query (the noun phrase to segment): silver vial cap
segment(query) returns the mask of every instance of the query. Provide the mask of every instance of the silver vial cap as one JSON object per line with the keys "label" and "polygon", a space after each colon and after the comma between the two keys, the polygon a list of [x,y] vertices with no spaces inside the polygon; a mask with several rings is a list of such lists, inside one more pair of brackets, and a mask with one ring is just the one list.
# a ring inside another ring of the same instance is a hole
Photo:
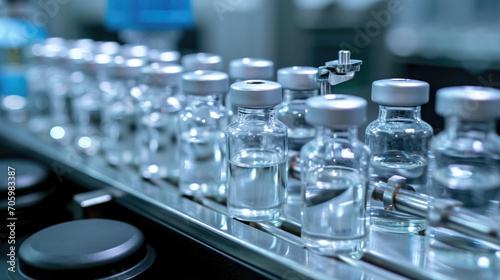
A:
{"label": "silver vial cap", "polygon": [[419,106],[425,104],[429,101],[429,85],[427,82],[410,79],[392,78],[394,79],[386,79],[374,81],[372,84],[372,88],[371,97],[372,101],[380,105],[409,107],[414,106]]}
{"label": "silver vial cap", "polygon": [[307,99],[306,104],[306,112],[305,117],[307,122],[313,125],[317,125],[332,128],[342,128],[361,125],[366,122],[367,114],[367,101],[363,98],[356,96],[341,94],[329,94],[331,95],[318,96]]}
{"label": "silver vial cap", "polygon": [[84,49],[88,51],[92,51],[94,49],[95,45],[95,41],[92,39],[86,38],[81,39],[69,40],[67,44],[70,48],[77,48]]}
{"label": "silver vial cap", "polygon": [[257,58],[242,58],[230,61],[229,68],[229,74],[232,79],[245,80],[252,80],[256,79],[269,80],[273,78],[274,72],[274,63],[269,60]]}
{"label": "silver vial cap", "polygon": [[301,66],[294,66],[283,68],[278,70],[277,75],[277,80],[283,87],[283,88],[295,90],[311,90],[320,88],[320,83],[316,81],[316,76],[319,69],[315,67]]}
{"label": "silver vial cap", "polygon": [[229,79],[227,74],[223,72],[207,70],[198,70],[196,71],[188,72],[182,75],[182,88],[185,93],[195,95],[201,95],[224,94],[228,92],[229,86]]}
{"label": "silver vial cap", "polygon": [[236,82],[231,85],[230,96],[232,104],[236,106],[248,108],[267,108],[276,106],[282,102],[282,87],[279,83],[263,80],[245,80],[247,81]]}
{"label": "silver vial cap", "polygon": [[97,41],[96,43],[95,41],[93,52],[97,54],[117,55],[120,51],[121,46],[118,42],[112,41]]}
{"label": "silver vial cap", "polygon": [[483,121],[494,120],[500,118],[500,90],[492,88],[475,86],[457,86],[439,89],[436,94],[436,104],[435,109],[437,114],[444,117],[456,116],[463,120],[476,121]]}
{"label": "silver vial cap", "polygon": [[63,46],[67,44],[67,40],[61,37],[48,37],[50,38],[46,38],[43,43],[45,45],[59,45]]}
{"label": "silver vial cap", "polygon": [[149,55],[149,47],[145,45],[144,45],[125,44],[120,47],[119,55],[120,55],[127,58],[138,58],[147,59]]}
{"label": "silver vial cap", "polygon": [[128,58],[121,56],[115,56],[112,63],[109,64],[110,70],[110,74],[114,77],[120,79],[135,79],[140,77],[141,73],[141,69],[145,64],[145,60],[138,58]]}
{"label": "silver vial cap", "polygon": [[207,53],[195,53],[193,54],[189,54],[182,57],[181,63],[184,68],[186,72],[191,71],[201,70],[205,70],[222,71],[223,69],[223,60],[221,56],[215,54]]}
{"label": "silver vial cap", "polygon": [[168,86],[179,86],[181,82],[182,78],[183,70],[182,66],[168,63],[160,63],[156,62],[148,65],[142,68],[141,70],[143,78],[143,82],[149,85]]}
{"label": "silver vial cap", "polygon": [[88,54],[81,63],[83,64],[83,70],[87,72],[92,74],[96,74],[97,72],[102,70],[106,70],[106,67],[113,62],[113,58],[112,56],[107,54],[100,53],[98,54]]}
{"label": "silver vial cap", "polygon": [[180,54],[178,51],[170,50],[172,51],[160,51],[156,49],[152,49],[149,53],[149,60],[151,63],[155,62],[164,63],[168,63],[179,64]]}

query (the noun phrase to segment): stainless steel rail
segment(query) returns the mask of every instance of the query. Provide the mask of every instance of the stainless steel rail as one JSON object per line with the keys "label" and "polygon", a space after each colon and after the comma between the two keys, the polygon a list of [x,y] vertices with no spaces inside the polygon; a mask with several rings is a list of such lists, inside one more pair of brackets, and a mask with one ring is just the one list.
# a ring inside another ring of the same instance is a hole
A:
{"label": "stainless steel rail", "polygon": [[406,185],[406,178],[399,176],[392,176],[387,183],[381,183],[370,186],[373,190],[372,199],[384,202],[384,207],[388,210],[394,210],[413,215],[426,218],[430,226],[448,228],[469,236],[487,241],[500,245],[500,223],[497,219],[483,216],[463,208],[460,201],[449,199],[438,199],[415,192],[409,189]]}
{"label": "stainless steel rail", "polygon": [[[90,189],[107,190],[116,202],[132,209],[139,209],[160,221],[167,227],[259,269],[273,278],[316,279],[444,279],[448,277],[435,271],[423,270],[425,251],[421,235],[396,235],[374,231],[370,231],[370,240],[366,255],[360,259],[345,257],[331,258],[312,253],[304,247],[299,236],[301,225],[285,218],[275,223],[246,223],[233,219],[227,215],[224,205],[209,199],[192,199],[182,196],[174,184],[161,180],[150,181],[142,179],[134,169],[128,166],[114,167],[109,165],[99,156],[85,157],[78,154],[70,146],[62,146],[51,141],[49,137],[30,133],[22,124],[12,124],[0,117],[0,138],[2,144],[28,152],[44,162],[60,175],[73,180]],[[300,205],[288,205],[292,208]]]}

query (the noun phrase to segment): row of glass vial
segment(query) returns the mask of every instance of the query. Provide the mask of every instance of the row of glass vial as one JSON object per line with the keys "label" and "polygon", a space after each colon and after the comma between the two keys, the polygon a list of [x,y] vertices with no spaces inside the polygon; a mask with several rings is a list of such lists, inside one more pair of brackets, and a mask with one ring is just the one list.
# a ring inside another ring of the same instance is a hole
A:
{"label": "row of glass vial", "polygon": [[[428,85],[422,81],[396,80],[376,81],[373,86],[372,99],[381,105],[379,120],[369,126],[367,130],[367,143],[372,149],[370,160],[372,182],[384,180],[391,175],[398,174],[408,178],[412,186],[425,193],[429,186],[427,182],[428,149],[432,133],[432,128],[420,120],[420,105],[426,103],[428,99]],[[299,88],[285,92],[285,98],[298,99],[303,95],[303,100],[298,102],[298,106],[302,106],[302,110],[290,109],[290,105],[276,111],[291,113],[293,117],[287,122],[287,118],[280,118],[288,125],[289,151],[289,156],[296,154],[301,145],[294,148],[294,141],[298,139],[304,143],[316,134],[314,129],[304,121],[304,102],[306,98],[317,93],[317,85],[307,88]],[[370,210],[373,217],[372,221],[382,227],[394,231],[413,231],[425,228],[425,221],[409,216],[397,215],[385,211],[379,206],[373,204]],[[290,177],[287,186],[289,193],[294,193],[292,180],[297,178],[297,167],[297,157],[293,157],[294,160],[290,166]],[[205,187],[197,183],[189,183],[187,189],[201,190]],[[451,177],[457,174],[457,166],[452,167],[446,176]],[[154,165],[147,166],[146,170],[158,172],[159,167]],[[288,75],[289,80],[297,82],[301,80],[299,76]],[[432,187],[436,197],[442,197],[443,190],[439,191]],[[496,195],[498,187],[489,188],[494,193],[492,197]],[[486,134],[491,139],[491,124]],[[314,84],[314,79],[305,78],[310,84]],[[476,176],[477,172],[468,172],[469,176]],[[152,146],[149,142],[148,147],[155,147],[156,144],[154,140]],[[287,84],[283,79],[278,81],[284,85]],[[476,89],[468,89],[473,92],[481,92]],[[452,109],[460,112],[460,106]],[[314,69],[307,70],[314,74]],[[142,91],[135,90],[136,95]],[[456,179],[449,179],[453,181],[461,181]],[[295,183],[300,186],[300,180]],[[300,188],[295,188],[297,194]],[[471,94],[481,96],[485,94]],[[257,201],[253,197],[250,201]],[[493,164],[494,171],[497,165]],[[221,176],[226,175],[222,171]],[[250,192],[247,196],[252,197]],[[297,103],[296,101],[287,104]],[[220,192],[224,188],[219,188]],[[484,178],[483,174],[479,177]]]}

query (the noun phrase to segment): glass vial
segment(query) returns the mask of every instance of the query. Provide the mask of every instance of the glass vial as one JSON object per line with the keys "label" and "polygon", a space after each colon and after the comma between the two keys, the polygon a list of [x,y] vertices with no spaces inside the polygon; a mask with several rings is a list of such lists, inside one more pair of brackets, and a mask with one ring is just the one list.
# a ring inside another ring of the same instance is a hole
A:
{"label": "glass vial", "polygon": [[204,70],[223,71],[224,66],[222,57],[220,55],[208,53],[195,53],[191,54],[184,55],[181,59],[181,63],[184,68],[184,72],[189,72],[199,70]]}
{"label": "glass vial", "polygon": [[138,80],[141,74],[140,70],[145,64],[144,60],[135,58],[126,58],[122,56],[115,56],[112,63],[110,63],[108,69],[111,81],[103,86],[102,98],[101,129],[103,133],[103,149],[105,157],[109,164],[113,165],[128,164],[135,164],[137,149],[137,142],[135,137],[137,128],[137,112],[135,96],[137,90]]}
{"label": "glass vial", "polygon": [[[232,83],[247,80],[273,80],[274,74],[274,63],[269,60],[258,58],[242,58],[238,59],[230,60],[229,67],[229,75]],[[238,113],[238,109],[236,105],[231,104],[230,96],[229,92],[225,98],[224,104],[230,111],[231,117],[231,121],[237,120]]]}
{"label": "glass vial", "polygon": [[139,171],[144,178],[157,178],[177,180],[179,176],[179,141],[177,135],[177,128],[179,121],[178,115],[182,107],[181,103],[177,98],[175,94],[179,86],[181,79],[183,70],[180,65],[160,63],[152,63],[142,68],[142,73],[141,84],[145,86],[143,89],[144,95],[139,102],[140,111],[137,131],[139,144]]}
{"label": "glass vial", "polygon": [[306,103],[307,108],[306,121],[317,128],[317,135],[313,140],[303,146],[301,150],[302,212],[302,221],[301,236],[307,248],[317,253],[324,255],[350,254],[355,255],[361,252],[367,239],[366,218],[366,189],[368,181],[368,168],[369,148],[357,139],[358,127],[366,121],[366,113],[367,103],[365,99],[355,96],[334,94],[309,98]]}
{"label": "glass vial", "polygon": [[45,47],[45,43],[41,42],[29,46],[27,54],[27,61],[28,63],[26,73],[26,77],[28,89],[28,95],[27,106],[29,114],[28,129],[33,132],[38,133],[48,133],[50,126],[49,95],[48,97],[48,85],[47,81],[48,77],[47,73],[48,67],[47,60],[44,56]]}
{"label": "glass vial", "polygon": [[230,91],[232,103],[238,106],[238,119],[229,125],[227,132],[228,177],[227,182],[228,191],[227,198],[227,206],[231,216],[246,221],[262,221],[278,219],[282,214],[284,202],[285,188],[287,184],[288,175],[286,171],[287,159],[287,127],[275,117],[274,107],[282,102],[282,89],[280,84],[274,82],[261,80],[248,80],[232,84]]}
{"label": "glass vial", "polygon": [[88,50],[77,48],[73,48],[70,46],[46,45],[46,54],[49,58],[51,70],[50,76],[48,78],[50,109],[52,124],[50,130],[50,137],[61,144],[69,144],[74,136],[74,122],[72,108],[72,101],[73,95],[72,93],[73,85],[81,80],[82,74],[75,61],[81,60]]}
{"label": "glass vial", "polygon": [[[480,215],[498,218],[500,194],[500,137],[496,132],[496,120],[500,118],[500,90],[491,88],[466,86],[444,88],[437,91],[435,110],[437,114],[445,118],[445,124],[444,131],[436,135],[431,145],[434,159],[430,194],[436,198],[454,199],[462,203],[464,208],[475,212]],[[462,235],[447,229],[436,227],[431,224],[427,229],[426,234],[432,255],[438,262],[462,269],[489,269],[496,267],[497,276],[500,263],[498,256],[498,246]]]}
{"label": "glass vial", "polygon": [[185,73],[182,78],[183,89],[188,99],[188,104],[180,113],[179,130],[181,146],[181,167],[179,183],[180,190],[183,194],[191,196],[205,196],[220,199],[226,195],[226,174],[227,170],[226,147],[226,131],[228,123],[228,114],[222,103],[223,96],[229,89],[229,82],[228,75],[222,72],[205,70],[199,70],[192,72]]}
{"label": "glass vial", "polygon": [[76,132],[74,144],[78,152],[84,155],[90,156],[96,154],[100,151],[102,138],[103,136],[100,127],[101,121],[102,101],[101,103],[102,93],[102,88],[109,84],[107,69],[108,65],[112,62],[112,56],[105,54],[94,54],[90,53],[79,63],[81,64],[82,74],[79,82],[74,84],[72,90],[72,112],[76,127]]}
{"label": "glass vial", "polygon": [[[277,82],[283,86],[283,100],[281,104],[276,107],[277,114],[277,118],[287,126],[288,130],[288,162],[289,176],[287,188],[287,201],[291,204],[294,202],[300,203],[300,191],[301,187],[300,170],[300,151],[303,145],[312,140],[316,134],[315,127],[306,122],[305,116],[306,112],[306,100],[311,97],[318,96],[320,85],[316,80],[317,68],[313,67],[296,66],[279,69],[277,73]],[[300,214],[295,216],[301,217]],[[300,206],[297,210],[300,211]]]}
{"label": "glass vial", "polygon": [[[373,82],[371,96],[373,101],[379,105],[379,117],[367,126],[365,137],[366,145],[371,149],[370,164],[370,179],[372,183],[385,182],[393,175],[398,175],[406,178],[408,184],[418,192],[428,194],[428,157],[430,141],[433,135],[433,130],[431,126],[421,119],[421,106],[429,101],[429,84],[425,82],[411,79],[386,79]],[[383,202],[375,201],[370,198],[368,202],[369,208],[370,222],[374,227],[393,232],[416,232],[426,229],[426,219],[406,214],[384,210]]]}

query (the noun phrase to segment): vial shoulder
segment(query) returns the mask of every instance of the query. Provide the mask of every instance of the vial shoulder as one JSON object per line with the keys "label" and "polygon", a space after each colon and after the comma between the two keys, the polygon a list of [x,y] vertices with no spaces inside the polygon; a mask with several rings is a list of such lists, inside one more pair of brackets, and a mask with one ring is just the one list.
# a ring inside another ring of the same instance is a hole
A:
{"label": "vial shoulder", "polygon": [[500,157],[500,136],[495,133],[490,133],[485,137],[471,137],[471,135],[464,135],[447,133],[444,131],[435,135],[431,143],[431,149],[433,153],[461,153],[471,155],[475,154],[478,155],[483,155],[486,157]]}
{"label": "vial shoulder", "polygon": [[399,123],[375,122],[371,122],[367,127],[365,131],[365,137],[368,138],[417,138],[430,140],[434,135],[433,128],[429,124],[425,123],[413,123],[409,124]]}
{"label": "vial shoulder", "polygon": [[356,157],[362,157],[370,155],[370,148],[362,142],[358,140],[346,139],[331,139],[327,141],[317,140],[319,139],[313,139],[304,145],[301,150],[301,154],[307,155],[308,154],[328,154],[332,155],[332,152],[340,151],[342,155],[342,150],[347,150],[343,153],[347,153],[347,151],[353,155]]}

